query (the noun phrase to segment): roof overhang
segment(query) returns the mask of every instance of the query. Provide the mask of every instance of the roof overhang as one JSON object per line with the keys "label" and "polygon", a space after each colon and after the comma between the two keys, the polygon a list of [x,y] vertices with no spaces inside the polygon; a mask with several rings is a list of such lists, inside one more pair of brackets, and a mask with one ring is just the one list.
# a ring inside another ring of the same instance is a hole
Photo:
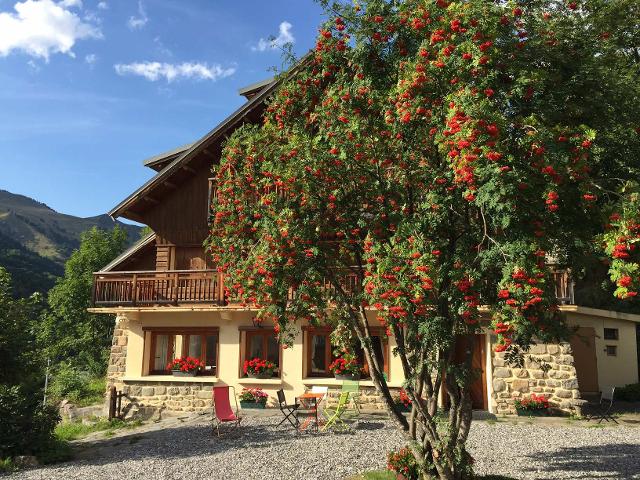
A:
{"label": "roof overhang", "polygon": [[186,151],[194,145],[191,143],[154,156],[143,160],[143,165],[154,169],[155,170],[160,171],[169,162],[175,159]]}
{"label": "roof overhang", "polygon": [[188,165],[202,153],[206,153],[208,147],[212,147],[217,141],[222,140],[231,131],[244,123],[245,117],[263,107],[265,102],[279,86],[284,78],[294,73],[311,58],[312,51],[304,56],[285,74],[268,82],[267,80],[262,88],[257,83],[252,87],[247,87],[243,90],[250,88],[261,89],[243,105],[234,112],[213,129],[170,162],[163,169],[110,211],[107,213],[113,218],[122,217],[145,223],[141,214],[131,211],[132,206],[144,201],[149,204],[155,204],[159,201],[149,195],[152,191],[162,185],[171,185],[170,178],[177,172],[181,170],[194,170]]}
{"label": "roof overhang", "polygon": [[126,250],[98,272],[97,273],[109,272],[127,260],[134,256],[138,253],[151,246],[155,243],[156,237],[156,233],[151,233],[139,241]]}

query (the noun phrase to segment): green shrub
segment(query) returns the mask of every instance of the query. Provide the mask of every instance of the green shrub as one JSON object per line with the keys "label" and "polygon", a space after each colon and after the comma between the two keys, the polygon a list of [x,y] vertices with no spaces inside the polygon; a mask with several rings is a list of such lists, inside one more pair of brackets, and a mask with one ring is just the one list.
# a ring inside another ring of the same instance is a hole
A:
{"label": "green shrub", "polygon": [[615,394],[616,399],[622,401],[635,402],[640,401],[640,383],[626,385],[625,387],[617,388]]}
{"label": "green shrub", "polygon": [[69,363],[62,363],[54,371],[51,382],[49,392],[52,398],[56,400],[68,399],[71,402],[80,406],[84,406],[102,402],[106,387],[105,381],[103,377],[96,377],[89,372],[80,369]]}
{"label": "green shrub", "polygon": [[53,441],[53,430],[60,419],[57,410],[52,406],[42,404],[42,398],[32,392],[27,392],[19,386],[0,385],[0,437],[0,458],[29,454],[38,455],[44,451]]}

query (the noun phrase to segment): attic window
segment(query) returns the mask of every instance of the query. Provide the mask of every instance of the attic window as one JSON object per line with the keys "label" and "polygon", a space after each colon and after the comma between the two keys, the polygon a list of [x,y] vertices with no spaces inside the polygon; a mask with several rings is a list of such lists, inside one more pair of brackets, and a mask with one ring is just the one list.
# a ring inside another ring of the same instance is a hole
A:
{"label": "attic window", "polygon": [[605,348],[605,349],[607,356],[617,356],[617,346],[611,345],[607,345]]}
{"label": "attic window", "polygon": [[604,328],[604,339],[607,340],[618,340],[619,338],[619,330],[616,328]]}

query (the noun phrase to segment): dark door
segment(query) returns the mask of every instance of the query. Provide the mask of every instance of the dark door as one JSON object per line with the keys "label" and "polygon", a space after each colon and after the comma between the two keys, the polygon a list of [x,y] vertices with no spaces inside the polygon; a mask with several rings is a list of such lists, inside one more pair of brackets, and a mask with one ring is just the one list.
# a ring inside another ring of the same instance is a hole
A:
{"label": "dark door", "polygon": [[580,392],[584,395],[595,394],[599,392],[599,387],[597,365],[597,360],[595,346],[595,329],[592,327],[580,327],[571,339],[570,343],[572,350]]}
{"label": "dark door", "polygon": [[[488,403],[486,381],[486,356],[485,345],[486,337],[484,334],[458,337],[456,344],[455,363],[463,363],[470,353],[469,345],[473,346],[472,361],[472,367],[477,375],[470,389],[473,409],[484,410],[488,410]],[[445,404],[448,405],[448,398],[445,393]],[[470,336],[472,342],[470,345],[469,341]]]}

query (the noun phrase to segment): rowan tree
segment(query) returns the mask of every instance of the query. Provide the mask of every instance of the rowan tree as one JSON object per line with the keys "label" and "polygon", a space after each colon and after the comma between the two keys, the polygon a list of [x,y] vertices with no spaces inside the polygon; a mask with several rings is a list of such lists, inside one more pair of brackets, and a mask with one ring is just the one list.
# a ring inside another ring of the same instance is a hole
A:
{"label": "rowan tree", "polygon": [[[492,330],[497,336],[496,348],[516,363],[533,343],[565,340],[568,332],[558,307],[548,258],[576,273],[601,244],[608,214],[620,201],[620,192],[637,174],[640,160],[638,63],[637,3],[630,1],[521,1],[517,2],[393,0],[364,0],[351,4],[323,1],[330,19],[321,26],[314,50],[283,75],[260,125],[242,127],[228,140],[219,165],[214,166],[217,185],[208,247],[220,270],[227,275],[229,297],[258,309],[260,317],[273,319],[282,342],[289,343],[300,321],[331,324],[347,338],[354,335],[364,351],[374,384],[400,429],[405,430],[423,478],[472,478],[472,460],[465,448],[471,422],[470,386],[477,374],[472,368],[473,334]],[[381,325],[395,338],[406,381],[404,387],[414,406],[408,418],[396,411],[371,334],[372,327]],[[443,419],[438,416],[438,399],[443,390],[450,406]],[[455,354],[462,342],[467,354],[461,361]],[[351,342],[344,340],[337,345],[347,350]]]}

